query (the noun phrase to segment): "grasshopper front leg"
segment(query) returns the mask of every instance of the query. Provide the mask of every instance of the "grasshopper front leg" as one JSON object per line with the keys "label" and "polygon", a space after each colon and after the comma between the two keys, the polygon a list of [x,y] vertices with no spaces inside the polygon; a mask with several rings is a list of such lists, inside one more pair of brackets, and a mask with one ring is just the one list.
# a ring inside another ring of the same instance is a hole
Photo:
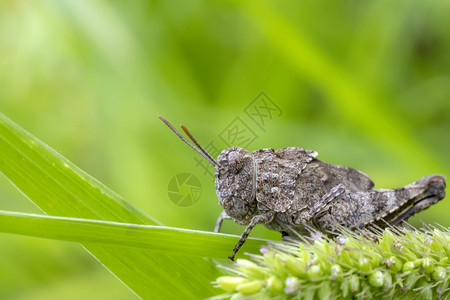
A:
{"label": "grasshopper front leg", "polygon": [[273,217],[274,217],[274,213],[265,213],[267,214],[262,214],[254,216],[252,218],[249,225],[247,227],[241,236],[240,240],[239,240],[234,249],[233,252],[229,257],[230,260],[234,261],[234,258],[239,249],[240,249],[248,237],[251,231],[257,223],[258,224],[266,224],[272,221]]}
{"label": "grasshopper front leg", "polygon": [[226,211],[222,211],[217,220],[216,225],[214,231],[214,232],[219,233],[224,219],[232,219],[224,212]]}

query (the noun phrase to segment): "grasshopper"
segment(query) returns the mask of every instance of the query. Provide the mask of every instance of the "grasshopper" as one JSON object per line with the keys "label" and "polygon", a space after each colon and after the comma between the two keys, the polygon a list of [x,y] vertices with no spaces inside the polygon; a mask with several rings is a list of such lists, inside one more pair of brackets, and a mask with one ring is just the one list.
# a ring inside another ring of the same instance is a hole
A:
{"label": "grasshopper", "polygon": [[403,187],[391,189],[373,189],[374,183],[365,173],[348,167],[326,163],[317,159],[318,152],[296,147],[289,147],[276,150],[268,148],[251,152],[239,147],[231,147],[223,150],[216,160],[202,147],[184,126],[180,125],[195,146],[180,134],[167,120],[160,116],[158,117],[181,139],[215,167],[215,181],[216,193],[223,210],[218,219],[214,231],[219,233],[223,219],[232,219],[238,224],[247,226],[229,258],[233,261],[236,254],[256,224],[264,224],[269,230],[280,231],[282,235],[309,234],[308,228],[315,228],[321,232],[328,233],[338,226],[344,226],[352,229],[369,227],[375,225],[382,228],[392,225],[399,225],[410,217],[436,203],[445,197],[445,177],[441,175],[429,175]]}

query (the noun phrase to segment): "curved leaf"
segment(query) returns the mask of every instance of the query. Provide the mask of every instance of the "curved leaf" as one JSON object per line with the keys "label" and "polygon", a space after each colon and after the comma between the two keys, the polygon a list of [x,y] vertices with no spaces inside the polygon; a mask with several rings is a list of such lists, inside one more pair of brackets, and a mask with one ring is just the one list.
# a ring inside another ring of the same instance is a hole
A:
{"label": "curved leaf", "polygon": [[[149,249],[155,252],[165,253],[170,251],[171,255],[182,253],[186,255],[215,258],[226,258],[231,252],[231,247],[238,242],[239,236],[161,226],[143,225],[84,219],[47,216],[4,211],[0,211],[0,228],[1,232],[75,242],[113,245],[125,247]],[[249,238],[240,251],[247,252],[257,252],[259,248],[266,240]]]}
{"label": "curved leaf", "polygon": [[[86,173],[29,133],[24,130],[4,116],[0,114],[0,171],[27,197],[47,214],[57,216],[103,220],[107,221],[154,225],[159,223],[155,220],[123,199],[115,193]],[[166,253],[145,248],[141,249],[84,242],[84,247],[133,291],[142,298],[172,298],[195,299],[204,298],[215,293],[209,282],[217,277],[218,273],[214,265],[211,261],[192,256],[183,251],[179,253]],[[194,277],[191,270],[196,270]],[[167,242],[160,239],[161,244]]]}

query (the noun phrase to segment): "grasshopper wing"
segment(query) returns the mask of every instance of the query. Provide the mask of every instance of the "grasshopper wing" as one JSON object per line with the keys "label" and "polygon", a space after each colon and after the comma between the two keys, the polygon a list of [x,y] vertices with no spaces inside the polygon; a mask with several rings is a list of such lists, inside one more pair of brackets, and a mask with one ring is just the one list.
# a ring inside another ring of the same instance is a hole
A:
{"label": "grasshopper wing", "polygon": [[371,190],[374,186],[374,182],[366,174],[362,172],[348,167],[326,163],[315,158],[312,162],[307,165],[307,169],[316,176],[321,179],[325,186],[326,190],[329,190],[339,184],[343,185],[351,191],[355,192],[366,191]]}

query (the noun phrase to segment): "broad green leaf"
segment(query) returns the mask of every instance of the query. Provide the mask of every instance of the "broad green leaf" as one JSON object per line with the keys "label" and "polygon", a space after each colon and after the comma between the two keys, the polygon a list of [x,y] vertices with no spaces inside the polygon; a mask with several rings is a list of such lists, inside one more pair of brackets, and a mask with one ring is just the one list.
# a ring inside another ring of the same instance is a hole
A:
{"label": "broad green leaf", "polygon": [[[0,114],[0,171],[27,197],[32,201],[48,215],[100,220],[138,224],[156,225],[158,222],[126,201],[29,133],[24,130],[4,116]],[[179,253],[165,253],[148,249],[139,249],[85,242],[83,246],[133,291],[141,298],[157,298],[168,299],[172,298],[195,299],[204,298],[214,294],[214,289],[209,283],[216,278],[218,273],[213,263],[209,260],[187,255],[183,250]]]}
{"label": "broad green leaf", "polygon": [[[125,247],[150,249],[155,252],[175,254],[181,253],[194,256],[217,258],[225,258],[230,254],[230,245],[234,245],[239,240],[239,236],[200,231],[151,225],[143,225],[84,219],[59,217],[0,211],[0,232],[19,234],[29,236],[84,243],[95,243],[113,245]],[[240,251],[257,252],[264,240],[249,238]]]}

